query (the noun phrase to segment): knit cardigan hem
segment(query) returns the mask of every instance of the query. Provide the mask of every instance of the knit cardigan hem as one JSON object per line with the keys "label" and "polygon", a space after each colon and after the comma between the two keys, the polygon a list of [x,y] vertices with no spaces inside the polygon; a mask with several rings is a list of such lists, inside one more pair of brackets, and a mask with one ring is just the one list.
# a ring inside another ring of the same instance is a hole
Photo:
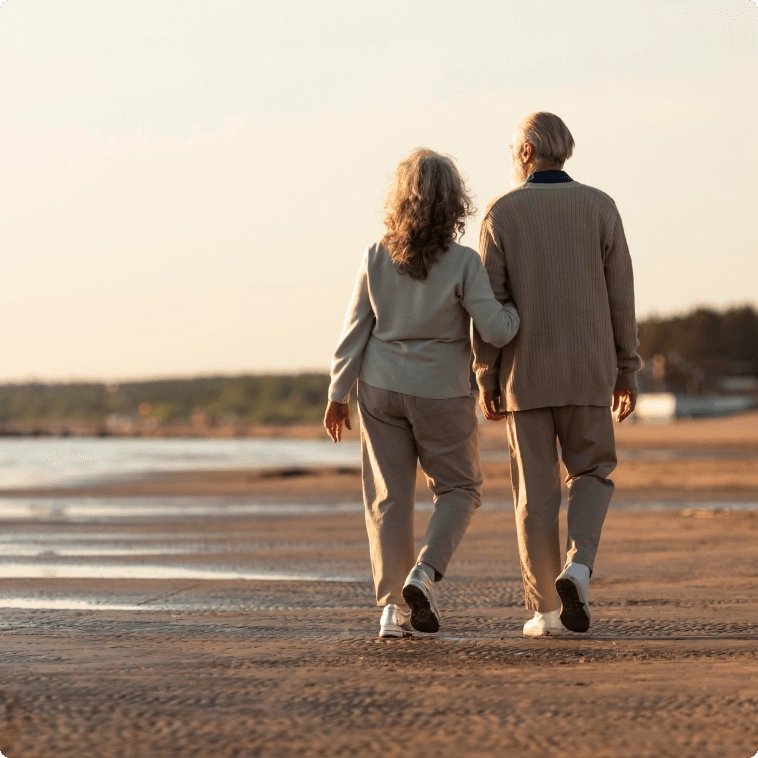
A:
{"label": "knit cardigan hem", "polygon": [[527,390],[522,390],[516,393],[506,388],[501,388],[501,395],[505,398],[504,409],[508,411],[523,411],[549,407],[559,407],[572,405],[581,406],[593,406],[610,407],[612,403],[612,394],[613,388],[606,386],[558,388],[553,387]]}

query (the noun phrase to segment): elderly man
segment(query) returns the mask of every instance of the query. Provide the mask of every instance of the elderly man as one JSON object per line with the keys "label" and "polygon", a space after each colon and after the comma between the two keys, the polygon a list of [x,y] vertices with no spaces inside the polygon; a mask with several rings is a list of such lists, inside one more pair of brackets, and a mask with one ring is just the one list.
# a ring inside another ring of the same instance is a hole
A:
{"label": "elderly man", "polygon": [[[608,477],[617,465],[612,414],[621,422],[633,411],[636,399],[636,372],[640,366],[635,315],[632,265],[619,213],[609,195],[575,181],[562,170],[574,147],[574,139],[561,118],[541,111],[526,118],[517,128],[511,147],[513,189],[492,202],[481,225],[480,252],[497,299],[514,302],[521,316],[521,332],[501,351],[474,334],[474,363],[485,417],[492,421],[506,420],[526,608],[535,614],[523,629],[526,636],[558,635],[566,629],[584,633],[590,626],[588,588],[601,532],[614,487]],[[567,557],[562,565],[559,541],[560,475],[557,441],[569,485]]]}

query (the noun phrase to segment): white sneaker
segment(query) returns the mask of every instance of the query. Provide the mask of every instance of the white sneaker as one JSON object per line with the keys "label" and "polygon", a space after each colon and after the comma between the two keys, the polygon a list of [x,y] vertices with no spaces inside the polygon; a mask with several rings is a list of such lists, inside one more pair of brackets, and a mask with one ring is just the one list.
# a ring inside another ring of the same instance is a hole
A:
{"label": "white sneaker", "polygon": [[402,610],[401,607],[395,604],[390,604],[385,606],[381,616],[379,637],[394,638],[401,638],[408,634],[412,633],[412,628],[410,622],[410,610],[406,611]]}
{"label": "white sneaker", "polygon": [[411,616],[410,621],[413,628],[419,632],[436,633],[440,626],[440,616],[437,604],[434,582],[422,568],[417,565],[409,573],[402,591],[403,597],[411,610]]}
{"label": "white sneaker", "polygon": [[523,636],[534,637],[559,636],[565,634],[566,630],[560,619],[560,611],[557,610],[545,613],[535,612],[534,617],[525,624],[523,628]]}
{"label": "white sneaker", "polygon": [[564,570],[556,580],[556,589],[563,605],[560,614],[560,620],[566,628],[574,632],[586,632],[590,626],[590,612],[588,602],[588,593],[590,574],[590,569],[585,565],[571,562]]}

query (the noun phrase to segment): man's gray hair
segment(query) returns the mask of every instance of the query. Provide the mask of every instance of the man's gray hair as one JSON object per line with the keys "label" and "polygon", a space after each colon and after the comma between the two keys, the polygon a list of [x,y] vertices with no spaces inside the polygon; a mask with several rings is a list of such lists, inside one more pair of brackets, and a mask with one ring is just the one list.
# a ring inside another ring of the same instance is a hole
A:
{"label": "man's gray hair", "polygon": [[551,113],[545,112],[536,112],[524,118],[517,128],[516,132],[519,145],[527,142],[533,145],[535,158],[541,163],[557,164],[561,166],[571,157],[575,143],[573,138],[568,128],[561,118]]}

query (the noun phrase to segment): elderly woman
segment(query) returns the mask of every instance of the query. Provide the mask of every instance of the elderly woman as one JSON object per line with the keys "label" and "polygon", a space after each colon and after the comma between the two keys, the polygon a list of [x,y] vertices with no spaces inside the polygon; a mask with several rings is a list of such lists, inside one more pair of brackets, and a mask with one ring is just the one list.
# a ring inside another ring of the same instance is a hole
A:
{"label": "elderly woman", "polygon": [[[486,271],[477,252],[456,242],[473,210],[464,182],[451,158],[420,148],[399,165],[386,205],[386,233],[381,241],[370,246],[363,257],[342,334],[333,359],[325,426],[335,443],[341,440],[343,422],[350,430],[349,392],[357,379],[361,431],[363,490],[377,605],[384,606],[380,624],[380,637],[401,637],[412,629],[430,633],[438,632],[440,620],[434,583],[441,579],[481,500],[482,479],[477,438],[476,402],[470,388],[470,320],[486,342],[501,347],[514,338],[520,319],[513,304],[501,305],[495,298]],[[434,496],[434,507],[418,557],[414,547],[414,507],[417,461],[421,466]]]}

